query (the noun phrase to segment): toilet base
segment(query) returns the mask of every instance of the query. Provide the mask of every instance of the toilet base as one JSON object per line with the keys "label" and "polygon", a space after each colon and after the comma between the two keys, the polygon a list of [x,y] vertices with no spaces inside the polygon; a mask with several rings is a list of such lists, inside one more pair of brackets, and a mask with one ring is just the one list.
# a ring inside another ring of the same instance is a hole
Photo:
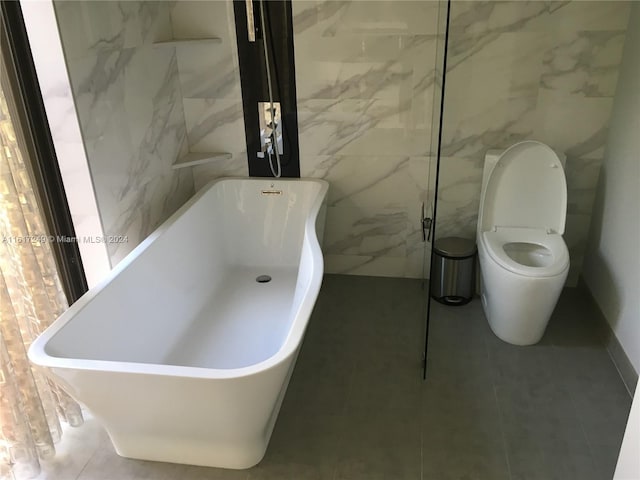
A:
{"label": "toilet base", "polygon": [[546,329],[546,325],[548,324],[548,318],[544,323],[544,327],[541,333],[537,336],[523,337],[518,335],[514,335],[510,337],[503,335],[502,329],[500,326],[500,321],[496,321],[495,315],[489,316],[487,303],[486,302],[486,297],[482,294],[481,301],[484,312],[491,330],[495,336],[506,343],[519,346],[524,346],[533,345],[539,342],[542,338]]}
{"label": "toilet base", "polygon": [[538,343],[543,336],[565,282],[568,272],[568,268],[559,275],[548,277],[525,277],[506,270],[491,261],[483,252],[479,250],[482,285],[482,305],[489,324],[495,335],[505,342],[516,345],[532,345]]}

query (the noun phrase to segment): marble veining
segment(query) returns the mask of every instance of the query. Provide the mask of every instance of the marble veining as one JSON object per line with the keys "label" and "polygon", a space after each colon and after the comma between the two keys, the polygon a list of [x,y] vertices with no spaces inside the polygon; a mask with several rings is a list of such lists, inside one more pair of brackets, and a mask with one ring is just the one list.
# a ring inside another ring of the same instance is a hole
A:
{"label": "marble veining", "polygon": [[547,90],[541,90],[538,105],[538,119],[535,131],[535,136],[571,158],[596,159],[602,162],[607,135],[608,123],[613,104],[613,98],[609,97],[585,98],[575,95],[565,95]]}
{"label": "marble veining", "polygon": [[531,137],[534,132],[536,119],[536,97],[527,97],[504,99],[479,98],[479,103],[474,100],[467,102],[448,101],[448,96],[445,100],[445,110],[443,123],[442,146],[442,155],[474,158],[483,157],[487,150],[493,148],[505,148],[517,142]]}
{"label": "marble veining", "polygon": [[303,172],[305,176],[326,178],[332,185],[328,202],[330,206],[359,206],[364,208],[374,206],[385,208],[399,208],[421,201],[428,202],[432,192],[427,191],[428,178],[423,173],[424,164],[431,161],[431,158],[421,157],[397,156],[327,156],[318,158],[314,169]]}
{"label": "marble veining", "polygon": [[111,2],[107,1],[87,2],[75,2],[55,1],[55,7],[59,26],[65,38],[63,39],[66,59],[70,60],[91,55],[97,55],[106,50],[120,50],[137,47],[152,42],[156,37],[165,38],[171,35],[171,26],[168,21],[170,3],[159,1],[129,1]]}
{"label": "marble veining", "polygon": [[407,106],[382,100],[315,100],[299,101],[299,122],[301,159],[308,155],[329,155],[342,154],[346,155],[379,154],[383,153],[391,155],[429,155],[430,132],[426,129],[416,129],[403,127],[403,117],[411,112]]}
{"label": "marble veining", "polygon": [[[53,4],[42,2],[31,2],[21,5],[30,45],[55,150],[76,235],[81,238],[102,237],[104,233],[92,182],[71,87],[67,70]],[[80,242],[78,246],[88,284],[90,288],[100,282],[110,269],[110,261],[105,244]]]}
{"label": "marble veining", "polygon": [[437,26],[432,20],[437,14],[439,2],[431,1],[418,2],[408,1],[321,1],[301,2],[294,12],[296,33],[303,33],[314,26],[322,37],[332,37],[353,33],[373,35],[401,34],[406,35],[432,34],[437,32]]}
{"label": "marble veining", "polygon": [[182,93],[185,98],[230,98],[241,99],[238,64],[234,56],[229,53],[225,47],[218,44],[193,45],[177,46],[177,52]]}
{"label": "marble veining", "polygon": [[[565,172],[566,170],[568,195],[567,216],[573,216],[578,215],[590,219],[592,210],[595,200],[600,170],[602,162],[601,158],[593,158],[575,157],[567,156]],[[580,244],[584,254],[588,234],[589,222],[582,221],[579,225],[584,225],[578,231],[578,233],[572,231],[574,227],[568,228],[567,235],[573,234],[575,238],[574,243],[576,245]],[[575,260],[581,262],[583,258],[577,257],[574,253]]]}
{"label": "marble veining", "polygon": [[[332,197],[330,205],[335,206],[349,202],[376,186],[388,179],[396,172],[403,170],[410,164],[410,157],[404,157],[399,159],[398,163],[387,162],[383,159],[378,160],[377,163],[386,167],[383,171],[377,172],[369,178],[362,179],[363,175],[358,175],[361,184],[353,185],[351,190],[343,191],[338,190]],[[397,196],[385,196],[384,201],[393,203],[398,201]],[[370,163],[376,163],[376,159],[366,158],[366,162],[362,166],[366,169]],[[344,165],[343,159],[334,157],[334,161],[338,160],[336,163],[338,167]],[[333,172],[329,171],[324,178],[331,178]],[[345,176],[341,176],[334,184],[338,183]],[[356,167],[354,173],[363,171]]]}
{"label": "marble veining", "polygon": [[436,232],[438,237],[459,236],[470,238],[475,238],[480,200],[483,169],[483,162],[473,158],[457,157],[441,157],[437,221]]}
{"label": "marble veining", "polygon": [[614,95],[622,49],[624,43],[625,31],[579,31],[570,33],[567,37],[549,49],[544,60],[544,72],[541,78],[541,88],[581,95],[588,97],[610,97]]}
{"label": "marble veining", "polygon": [[108,243],[107,248],[112,266],[117,263],[193,194],[193,180],[190,172],[171,169],[171,165],[186,148],[186,133],[176,54],[174,50],[158,49],[151,44],[157,38],[165,38],[170,30],[170,3],[138,1],[134,2],[83,2],[77,4],[54,2],[64,50],[100,215],[106,235],[128,237],[125,243]]}
{"label": "marble veining", "polygon": [[235,24],[232,0],[208,2],[185,0],[172,4],[170,14],[172,31],[175,38],[219,37],[222,43],[198,45],[182,45],[175,47],[187,134],[188,149],[192,152],[226,152],[232,154],[232,158],[192,168],[195,189],[199,189],[212,179],[224,176],[248,176],[248,168],[242,98],[236,42]]}
{"label": "marble veining", "polygon": [[311,39],[301,40],[296,43],[297,48],[310,50],[305,59],[306,67],[297,74],[300,80],[298,96],[302,99],[336,99],[359,98],[366,99],[405,96],[410,96],[412,87],[423,91],[428,89],[433,81],[432,70],[418,69],[417,57],[421,56],[428,67],[430,62],[429,57],[434,48],[435,36],[422,35],[418,36],[376,36],[371,38],[361,35],[349,35],[335,38],[323,38],[319,45]]}
{"label": "marble veining", "polygon": [[458,1],[452,3],[442,148],[437,236],[461,235],[473,238],[478,212],[483,157],[488,149],[504,148],[524,139],[540,140],[567,156],[568,212],[565,238],[570,251],[572,266],[567,284],[575,285],[581,266],[598,176],[604,152],[609,120],[628,20],[629,2],[597,1],[575,1],[526,2]]}
{"label": "marble veining", "polygon": [[325,238],[326,272],[364,275],[422,277],[424,273],[424,255],[429,246],[423,242],[419,222],[422,203],[433,203],[433,187],[429,188],[432,158],[434,153],[433,110],[437,80],[436,59],[443,44],[438,27],[440,4],[435,1],[414,2],[410,1],[293,1],[293,10],[301,172],[303,176],[324,178],[331,183]]}
{"label": "marble veining", "polygon": [[[175,80],[176,65],[175,57],[172,57],[165,74],[151,100],[152,109],[151,118],[144,131],[138,152],[138,158],[128,166],[128,181],[120,192],[125,195],[136,188],[139,181],[158,159],[164,156],[170,160],[178,154],[180,146],[184,140],[184,126],[182,122],[183,114],[180,105],[180,91],[176,89]],[[169,153],[170,157],[165,156],[165,152]]]}
{"label": "marble veining", "polygon": [[[237,142],[232,145],[224,145],[224,130],[232,131],[243,125],[243,116],[242,103],[232,100],[228,101],[213,99],[208,99],[203,101],[199,99],[185,99],[184,104],[187,117],[189,144],[197,150],[197,146],[202,142],[213,136],[220,137],[218,144],[221,147],[219,151],[225,151],[234,152],[246,150],[246,146]],[[244,137],[244,130],[239,133]]]}
{"label": "marble veining", "polygon": [[[369,216],[360,217],[360,212],[347,212],[357,214],[359,218],[351,218],[349,222],[351,226],[351,231],[348,235],[344,236],[332,229],[327,229],[325,249],[328,254],[346,254],[380,256],[388,255],[393,256],[404,256],[406,252],[406,245],[402,234],[407,227],[408,218],[406,212],[392,210],[373,213]],[[343,212],[329,210],[328,219]],[[337,238],[333,238],[335,232]]]}

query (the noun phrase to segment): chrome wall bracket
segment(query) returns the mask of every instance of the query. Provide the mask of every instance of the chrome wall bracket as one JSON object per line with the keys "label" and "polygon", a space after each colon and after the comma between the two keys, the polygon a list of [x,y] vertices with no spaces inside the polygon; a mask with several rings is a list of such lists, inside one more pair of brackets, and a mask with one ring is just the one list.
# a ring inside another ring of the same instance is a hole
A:
{"label": "chrome wall bracket", "polygon": [[248,41],[252,43],[256,41],[256,37],[254,17],[253,4],[253,0],[245,0],[246,11],[247,21],[247,25]]}

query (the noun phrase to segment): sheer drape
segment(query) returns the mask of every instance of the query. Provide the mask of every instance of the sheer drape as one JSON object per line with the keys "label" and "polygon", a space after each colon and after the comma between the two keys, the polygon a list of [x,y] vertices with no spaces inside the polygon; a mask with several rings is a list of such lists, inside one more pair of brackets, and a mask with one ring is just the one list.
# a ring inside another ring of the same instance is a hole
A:
{"label": "sheer drape", "polygon": [[5,95],[0,88],[0,430],[0,480],[28,478],[39,474],[39,459],[45,459],[55,455],[54,444],[61,436],[60,418],[75,426],[83,422],[80,407],[61,389],[48,381],[44,375],[30,365],[26,354],[32,340],[52,322],[68,307],[47,237],[42,237],[46,232],[28,171],[19,150]]}

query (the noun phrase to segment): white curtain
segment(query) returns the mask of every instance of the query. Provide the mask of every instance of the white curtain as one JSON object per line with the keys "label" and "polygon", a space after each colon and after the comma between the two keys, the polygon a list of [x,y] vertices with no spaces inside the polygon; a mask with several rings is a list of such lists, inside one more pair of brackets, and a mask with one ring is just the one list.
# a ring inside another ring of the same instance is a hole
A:
{"label": "white curtain", "polygon": [[61,419],[74,427],[83,423],[80,406],[57,386],[49,382],[43,374],[31,366],[27,357],[27,351],[32,341],[68,307],[49,243],[39,239],[46,231],[27,168],[20,151],[4,92],[0,90],[0,479],[23,479],[35,477],[40,472],[40,460],[52,457],[55,453],[54,444],[61,436]]}

